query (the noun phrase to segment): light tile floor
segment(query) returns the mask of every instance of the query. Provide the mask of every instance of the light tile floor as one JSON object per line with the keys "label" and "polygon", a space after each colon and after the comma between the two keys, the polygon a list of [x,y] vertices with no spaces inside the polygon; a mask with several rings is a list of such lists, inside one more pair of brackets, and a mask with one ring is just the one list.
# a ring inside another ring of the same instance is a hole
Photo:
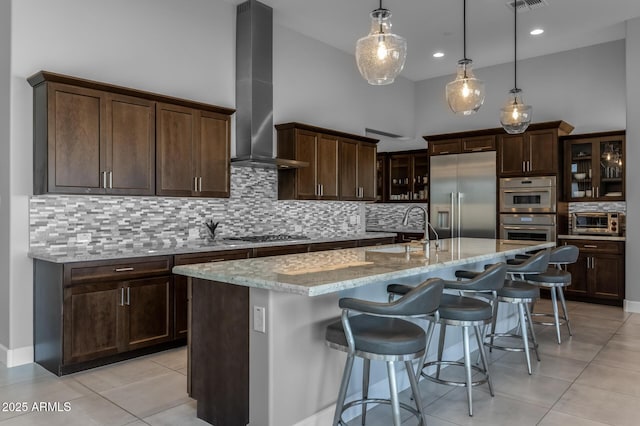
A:
{"label": "light tile floor", "polygon": [[[491,355],[495,397],[490,397],[486,385],[474,388],[474,417],[467,416],[465,390],[421,381],[422,393],[429,426],[476,425],[534,425],[555,426],[640,425],[640,314],[626,314],[619,308],[573,302],[568,302],[574,333],[571,339],[563,327],[563,344],[557,345],[554,328],[537,326],[542,361],[533,365],[533,374],[529,377],[523,363],[522,354],[494,351]],[[186,350],[180,348],[59,378],[34,364],[8,369],[0,365],[0,426],[19,425],[75,426],[94,425],[205,425],[195,415],[196,402],[186,395]],[[387,406],[379,406],[370,411],[366,424],[373,426],[387,426],[391,424]],[[33,402],[70,402],[71,410],[67,412],[33,411]],[[536,311],[550,311],[550,302],[542,301],[536,305]],[[18,411],[10,403],[27,402],[27,411]],[[418,423],[409,417],[404,424],[410,426]],[[349,424],[360,424],[358,418]]]}

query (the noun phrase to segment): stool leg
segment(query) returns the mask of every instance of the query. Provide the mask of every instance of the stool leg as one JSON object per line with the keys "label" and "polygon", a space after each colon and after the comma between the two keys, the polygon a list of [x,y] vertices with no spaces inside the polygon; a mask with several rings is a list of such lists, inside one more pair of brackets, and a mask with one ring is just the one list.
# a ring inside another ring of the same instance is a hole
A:
{"label": "stool leg", "polygon": [[551,293],[553,309],[554,314],[554,318],[558,344],[561,344],[560,326],[559,321],[559,316],[557,303],[556,288],[557,287],[551,287],[550,289]]}
{"label": "stool leg", "polygon": [[426,359],[431,342],[431,340],[436,323],[434,321],[430,321],[429,324],[426,337],[426,345],[424,355],[418,360],[418,364],[416,370],[416,377],[419,382]]}
{"label": "stool leg", "polygon": [[426,418],[424,414],[422,404],[422,400],[417,380],[416,375],[413,374],[413,366],[411,361],[405,361],[405,366],[412,390],[413,398],[415,402],[418,411],[420,415],[420,426],[426,426]]}
{"label": "stool leg", "polygon": [[[446,329],[446,325],[445,324],[441,324],[439,339],[438,353],[437,360],[442,362],[442,358],[445,338]],[[437,365],[436,378],[440,379],[440,374],[441,366],[439,362]]]}
{"label": "stool leg", "polygon": [[393,419],[393,426],[401,426],[400,408],[398,395],[394,361],[387,361],[387,370],[389,379],[390,397],[392,409]]}
{"label": "stool leg", "polygon": [[354,362],[354,355],[348,355],[345,366],[336,405],[336,410],[334,415],[333,426],[338,426],[342,423],[341,419],[348,386]]}
{"label": "stool leg", "polygon": [[539,363],[540,359],[540,358],[538,350],[538,344],[533,324],[531,312],[529,308],[528,304],[525,304],[525,313],[527,317],[527,322],[528,322],[535,353],[536,354],[536,358]]}
{"label": "stool leg", "polygon": [[564,288],[560,287],[558,289],[558,294],[560,299],[564,314],[564,319],[568,328],[569,335],[572,336],[572,332],[570,322],[568,315],[568,311],[566,305],[563,289]]}
{"label": "stool leg", "polygon": [[517,306],[518,308],[520,324],[524,350],[525,355],[527,364],[527,370],[529,375],[533,374],[531,368],[531,363],[529,351],[529,344],[528,339],[527,326],[525,318],[525,309],[522,303],[518,303]]}
{"label": "stool leg", "polygon": [[494,395],[492,383],[489,372],[489,367],[485,352],[483,343],[484,335],[481,331],[481,327],[476,325],[475,330],[476,338],[478,346],[479,356],[481,359],[484,369],[487,381],[491,396],[493,397]]}
{"label": "stool leg", "polygon": [[467,395],[469,411],[469,416],[473,416],[472,401],[472,379],[471,358],[470,353],[469,330],[469,326],[463,326],[463,336],[464,358],[464,363],[466,375],[466,379]]}
{"label": "stool leg", "polygon": [[[369,384],[370,372],[370,359],[365,358],[363,361],[363,378],[362,397],[365,401],[368,397]],[[362,408],[362,412],[361,416],[362,422],[361,421],[362,426],[366,425],[367,404],[363,402]]]}
{"label": "stool leg", "polygon": [[497,300],[496,300],[493,307],[493,311],[491,327],[491,332],[490,343],[489,352],[492,352],[492,347],[494,343],[494,338],[497,320],[498,310],[499,301]]}

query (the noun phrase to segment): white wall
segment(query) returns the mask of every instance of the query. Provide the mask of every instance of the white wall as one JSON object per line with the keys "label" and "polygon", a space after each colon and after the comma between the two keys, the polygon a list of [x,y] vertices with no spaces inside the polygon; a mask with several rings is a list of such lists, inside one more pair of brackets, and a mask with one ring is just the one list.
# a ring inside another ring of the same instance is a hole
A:
{"label": "white wall", "polygon": [[414,83],[404,78],[398,78],[392,85],[382,86],[371,86],[360,76],[353,56],[283,27],[275,25],[274,33],[274,124],[295,121],[363,135],[366,127],[397,134],[412,134],[414,126]]}
{"label": "white wall", "polygon": [[626,149],[627,160],[626,175],[627,228],[626,251],[626,285],[625,308],[631,311],[640,312],[640,284],[639,280],[640,274],[640,217],[637,213],[640,209],[640,187],[637,183],[640,179],[640,168],[635,164],[640,157],[640,82],[637,77],[640,72],[640,18],[627,22],[626,70],[627,74],[626,82],[627,94],[626,100],[627,106],[626,116],[627,120]]}
{"label": "white wall", "polygon": [[[625,129],[625,40],[607,43],[525,60],[518,62],[518,86],[523,89],[524,101],[533,107],[533,122],[563,120],[575,126],[575,133]],[[446,83],[453,79],[453,75],[426,80],[416,83],[416,134],[420,136],[468,130],[499,127],[499,110],[506,101],[508,92],[513,86],[513,62],[475,70],[476,77],[485,81],[486,87],[485,103],[475,115],[470,117],[459,117],[450,112],[444,96]],[[452,74],[455,69],[452,64]]]}
{"label": "white wall", "polygon": [[10,74],[11,52],[11,0],[0,0],[0,363],[5,359],[2,347],[6,348],[10,347],[9,311],[10,294],[9,289],[10,265],[9,258],[10,254],[9,223],[10,193],[9,179],[10,173],[10,128],[9,124],[10,112]]}

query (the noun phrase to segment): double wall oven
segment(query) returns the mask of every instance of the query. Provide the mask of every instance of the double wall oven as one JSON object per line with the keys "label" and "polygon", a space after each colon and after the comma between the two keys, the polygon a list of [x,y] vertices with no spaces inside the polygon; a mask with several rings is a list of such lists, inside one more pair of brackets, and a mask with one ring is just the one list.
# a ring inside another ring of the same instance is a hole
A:
{"label": "double wall oven", "polygon": [[544,176],[542,177],[504,178],[500,179],[499,191],[500,227],[500,238],[514,240],[556,241],[556,212],[557,206],[556,199],[556,176]]}

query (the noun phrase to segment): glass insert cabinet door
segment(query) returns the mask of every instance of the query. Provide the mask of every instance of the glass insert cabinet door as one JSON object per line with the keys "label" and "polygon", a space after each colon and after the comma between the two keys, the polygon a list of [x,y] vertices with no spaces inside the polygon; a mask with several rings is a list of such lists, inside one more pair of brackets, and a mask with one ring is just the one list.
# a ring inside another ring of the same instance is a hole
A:
{"label": "glass insert cabinet door", "polygon": [[429,159],[426,149],[419,152],[415,152],[408,154],[396,154],[390,155],[388,179],[389,183],[389,201],[418,202],[426,202],[428,199],[428,181]]}
{"label": "glass insert cabinet door", "polygon": [[567,139],[565,147],[566,174],[565,179],[567,183],[565,187],[566,198],[572,201],[603,200],[624,200],[625,192],[625,142],[624,133],[606,136],[575,139]]}

